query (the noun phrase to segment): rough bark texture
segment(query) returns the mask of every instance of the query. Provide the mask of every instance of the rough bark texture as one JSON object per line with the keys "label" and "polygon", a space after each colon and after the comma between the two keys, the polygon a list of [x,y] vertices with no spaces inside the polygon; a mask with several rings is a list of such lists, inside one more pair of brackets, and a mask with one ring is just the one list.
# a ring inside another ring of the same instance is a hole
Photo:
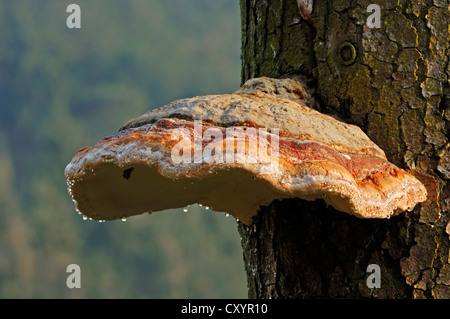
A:
{"label": "rough bark texture", "polygon": [[[382,148],[391,162],[407,170],[424,183],[428,192],[428,200],[413,211],[388,220],[361,220],[329,208],[320,202],[307,202],[296,199],[275,202],[261,209],[252,226],[239,225],[248,280],[250,298],[367,297],[390,298],[450,298],[450,242],[448,233],[450,216],[450,156],[449,129],[450,125],[449,2],[441,0],[387,1],[315,0],[311,18],[315,27],[301,18],[295,0],[241,0],[242,28],[242,81],[257,76],[279,77],[289,73],[300,73],[310,76],[317,88],[317,96],[320,101],[319,111],[336,115],[345,121],[360,126],[376,144]],[[366,268],[370,264],[379,264],[381,271],[381,288],[368,289]],[[373,2],[381,7],[381,29],[370,28],[365,24],[369,14],[366,9]],[[354,63],[344,63],[348,56],[343,46],[356,51]]]}

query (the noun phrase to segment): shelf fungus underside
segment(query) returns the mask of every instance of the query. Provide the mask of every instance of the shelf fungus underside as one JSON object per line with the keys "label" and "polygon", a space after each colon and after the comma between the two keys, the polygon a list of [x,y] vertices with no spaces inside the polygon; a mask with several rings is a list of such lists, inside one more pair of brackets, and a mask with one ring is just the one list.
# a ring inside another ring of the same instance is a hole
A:
{"label": "shelf fungus underside", "polygon": [[303,101],[305,91],[299,82],[289,79],[258,78],[247,81],[242,88],[232,94],[202,96],[179,100],[153,110],[125,124],[116,135],[104,139],[94,146],[80,149],[65,170],[69,191],[79,213],[96,220],[113,220],[144,213],[182,207],[198,203],[220,212],[226,212],[249,225],[261,205],[269,205],[274,199],[297,198],[308,200],[323,199],[328,204],[339,210],[361,218],[386,218],[412,208],[426,199],[426,191],[423,185],[412,175],[388,162],[383,151],[376,145],[356,126],[344,123],[310,108]]}

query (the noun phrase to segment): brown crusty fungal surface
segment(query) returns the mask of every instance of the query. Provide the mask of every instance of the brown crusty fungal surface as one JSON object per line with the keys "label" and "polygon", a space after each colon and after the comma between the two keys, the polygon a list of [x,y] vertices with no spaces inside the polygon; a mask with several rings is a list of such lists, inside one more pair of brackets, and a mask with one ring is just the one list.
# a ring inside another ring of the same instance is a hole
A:
{"label": "brown crusty fungal surface", "polygon": [[368,138],[358,127],[344,123],[307,107],[304,102],[306,92],[299,82],[289,79],[258,78],[250,80],[239,90],[232,94],[202,96],[178,100],[149,112],[125,124],[116,135],[106,138],[95,145],[79,150],[65,170],[69,191],[78,211],[94,220],[112,220],[153,211],[184,207],[196,203],[211,207],[215,211],[227,212],[244,223],[250,224],[259,207],[277,199],[300,197],[307,200],[323,199],[337,209],[361,218],[386,218],[411,208],[426,199],[426,189],[415,177],[387,161],[383,151]]}

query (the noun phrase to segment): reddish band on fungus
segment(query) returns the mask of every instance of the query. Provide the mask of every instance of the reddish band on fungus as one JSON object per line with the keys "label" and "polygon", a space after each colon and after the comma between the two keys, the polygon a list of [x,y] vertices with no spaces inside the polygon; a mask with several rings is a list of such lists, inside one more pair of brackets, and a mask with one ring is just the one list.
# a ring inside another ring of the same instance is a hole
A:
{"label": "reddish band on fungus", "polygon": [[[387,161],[382,150],[372,142],[358,127],[344,123],[309,108],[289,92],[299,89],[299,83],[289,79],[280,80],[261,78],[248,81],[241,90],[232,94],[205,96],[179,100],[158,109],[153,110],[126,124],[117,135],[106,138],[91,148],[82,148],[74,157],[65,171],[70,193],[78,210],[86,216],[98,220],[111,220],[153,211],[184,207],[194,203],[200,203],[217,211],[227,212],[246,224],[250,224],[261,205],[268,205],[272,200],[296,197],[311,200],[321,198],[337,209],[361,218],[386,218],[411,208],[426,199],[426,191],[423,185],[410,174]],[[286,90],[280,95],[280,86]],[[270,90],[276,86],[276,94]]]}

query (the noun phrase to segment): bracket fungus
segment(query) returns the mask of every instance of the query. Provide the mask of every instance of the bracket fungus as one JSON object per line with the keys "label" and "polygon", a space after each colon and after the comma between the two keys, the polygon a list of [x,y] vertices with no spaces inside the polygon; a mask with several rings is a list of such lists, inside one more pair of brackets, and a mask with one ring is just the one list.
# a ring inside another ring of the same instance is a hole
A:
{"label": "bracket fungus", "polygon": [[307,200],[324,199],[326,203],[339,210],[361,218],[387,218],[413,207],[426,199],[426,189],[415,177],[387,161],[384,152],[356,126],[344,123],[309,107],[304,103],[307,92],[300,82],[290,79],[257,78],[248,81],[237,91],[232,94],[202,96],[178,100],[149,112],[125,124],[116,135],[104,139],[94,146],[80,149],[65,170],[69,192],[79,212],[94,220],[113,220],[152,211],[186,207],[194,203],[200,203],[216,211],[227,212],[246,224],[250,224],[259,207],[278,199],[299,197]]}

